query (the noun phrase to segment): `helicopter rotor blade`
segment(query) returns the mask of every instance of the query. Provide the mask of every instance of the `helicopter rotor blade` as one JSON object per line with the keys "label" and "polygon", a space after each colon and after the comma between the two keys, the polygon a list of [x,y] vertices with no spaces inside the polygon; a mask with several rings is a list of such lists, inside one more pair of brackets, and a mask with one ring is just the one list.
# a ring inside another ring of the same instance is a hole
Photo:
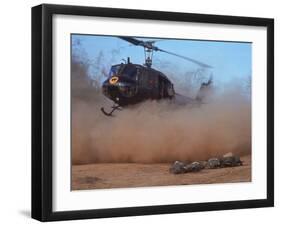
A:
{"label": "helicopter rotor blade", "polygon": [[135,38],[129,37],[118,36],[118,38],[119,38],[126,41],[131,43],[137,46],[141,46],[147,49],[150,49],[156,51],[159,49],[153,45],[156,40],[154,41],[142,41]]}
{"label": "helicopter rotor blade", "polygon": [[145,42],[149,42],[154,44],[154,43],[158,42],[167,41],[166,39],[155,39],[153,40],[148,40]]}
{"label": "helicopter rotor blade", "polygon": [[178,57],[194,63],[200,66],[201,67],[208,68],[212,68],[212,66],[206,64],[191,58],[184,56],[168,51],[161,49],[156,46],[154,46],[155,41],[157,41],[158,40],[152,41],[142,41],[135,38],[130,37],[118,36],[118,38],[119,38],[126,41],[138,46],[143,46],[144,48],[151,49],[151,50],[164,52],[171,55],[176,56]]}
{"label": "helicopter rotor blade", "polygon": [[144,42],[134,38],[130,37],[118,36],[118,38],[119,38],[126,41],[131,43],[135,45],[139,45],[143,46]]}
{"label": "helicopter rotor blade", "polygon": [[165,53],[176,56],[189,61],[194,63],[202,67],[208,68],[212,68],[212,66],[206,64],[191,58],[177,54],[172,52],[157,48],[157,51],[165,52]]}

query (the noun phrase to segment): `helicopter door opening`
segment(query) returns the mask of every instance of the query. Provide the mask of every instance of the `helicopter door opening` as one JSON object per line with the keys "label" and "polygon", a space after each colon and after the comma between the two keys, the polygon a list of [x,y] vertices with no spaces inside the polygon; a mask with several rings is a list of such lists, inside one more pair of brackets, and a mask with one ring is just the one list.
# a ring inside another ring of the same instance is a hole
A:
{"label": "helicopter door opening", "polygon": [[159,92],[159,96],[158,94],[159,99],[164,98],[165,84],[163,79],[159,76],[158,85],[159,83],[158,87],[159,91],[158,89]]}

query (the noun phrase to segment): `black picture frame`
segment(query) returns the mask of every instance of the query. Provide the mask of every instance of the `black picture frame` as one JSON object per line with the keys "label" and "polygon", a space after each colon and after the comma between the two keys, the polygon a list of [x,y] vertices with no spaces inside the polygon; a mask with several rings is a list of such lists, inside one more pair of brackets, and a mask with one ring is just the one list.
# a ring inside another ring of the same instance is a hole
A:
{"label": "black picture frame", "polygon": [[[211,15],[169,12],[136,10],[128,9],[105,8],[43,4],[32,8],[32,218],[42,221],[71,220],[76,219],[118,217],[127,216],[159,214],[219,210],[270,207],[274,206],[274,20],[266,18],[240,17],[234,16]],[[186,204],[172,204],[168,205],[101,209],[54,212],[52,208],[53,197],[52,192],[52,125],[53,96],[52,91],[52,19],[55,14],[124,18],[189,22],[236,25],[259,26],[267,27],[267,198],[254,200],[217,202]]]}

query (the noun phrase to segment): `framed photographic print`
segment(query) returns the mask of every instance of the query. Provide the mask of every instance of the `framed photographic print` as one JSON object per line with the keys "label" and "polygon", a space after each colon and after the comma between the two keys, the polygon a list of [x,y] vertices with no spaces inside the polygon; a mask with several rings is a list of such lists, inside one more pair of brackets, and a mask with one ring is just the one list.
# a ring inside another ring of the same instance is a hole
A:
{"label": "framed photographic print", "polygon": [[32,217],[41,221],[46,221],[142,215],[246,208],[269,207],[274,206],[274,19],[152,11],[43,4],[32,8]]}

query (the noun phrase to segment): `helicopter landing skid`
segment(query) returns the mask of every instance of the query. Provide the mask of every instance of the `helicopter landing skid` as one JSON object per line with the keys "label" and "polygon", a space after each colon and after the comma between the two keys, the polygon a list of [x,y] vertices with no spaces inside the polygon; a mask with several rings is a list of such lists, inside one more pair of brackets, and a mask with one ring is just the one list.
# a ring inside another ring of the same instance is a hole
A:
{"label": "helicopter landing skid", "polygon": [[121,111],[122,110],[120,106],[118,105],[113,105],[111,108],[113,109],[109,112],[106,112],[104,108],[102,106],[101,111],[102,111],[104,115],[108,116],[112,116],[113,117],[114,116],[113,113],[116,109],[117,110]]}

